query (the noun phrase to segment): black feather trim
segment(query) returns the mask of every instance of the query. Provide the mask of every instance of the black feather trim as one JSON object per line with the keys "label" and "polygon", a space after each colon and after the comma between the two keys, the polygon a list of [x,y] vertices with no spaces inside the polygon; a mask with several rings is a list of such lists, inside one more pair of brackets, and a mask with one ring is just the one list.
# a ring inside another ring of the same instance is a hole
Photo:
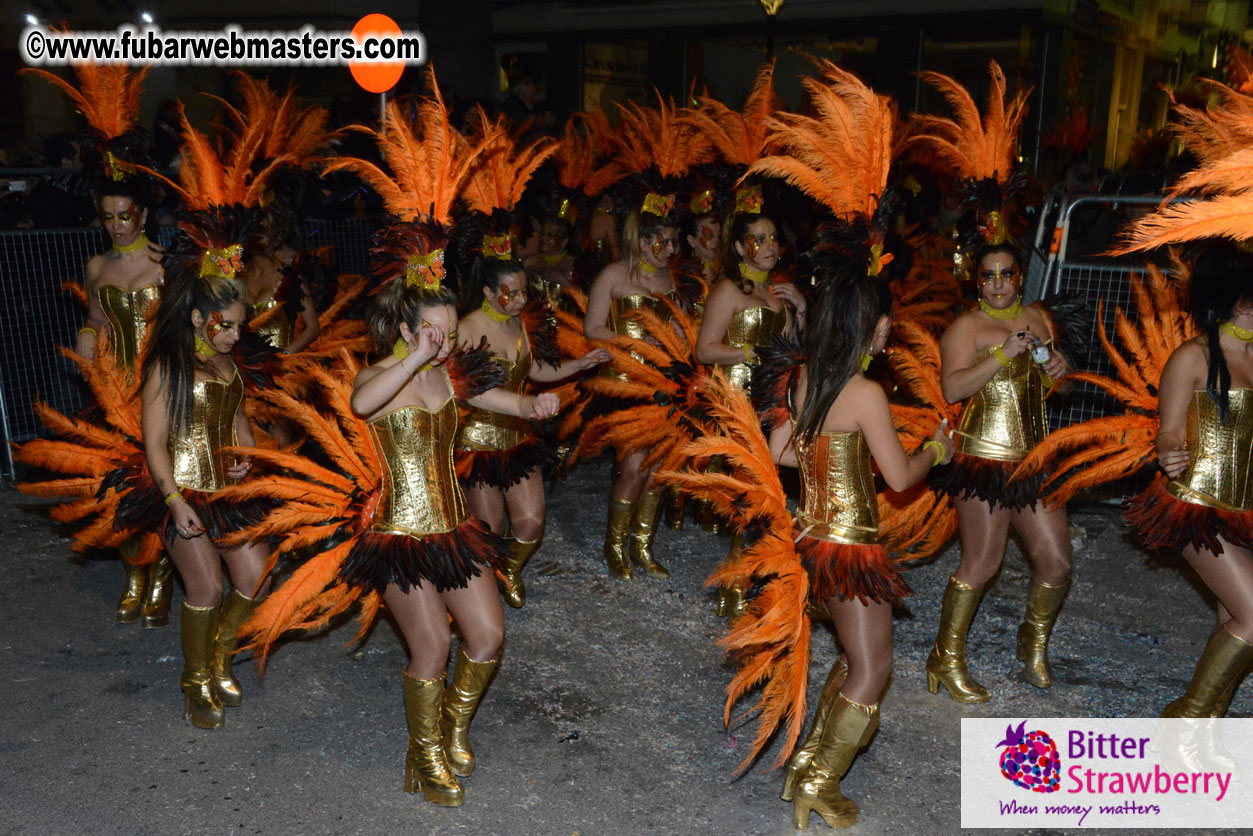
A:
{"label": "black feather trim", "polygon": [[470,517],[451,532],[416,536],[366,531],[359,536],[340,566],[339,577],[350,585],[381,593],[392,583],[405,592],[425,581],[432,583],[438,592],[465,587],[485,569],[490,571],[503,565],[508,543],[476,518]]}
{"label": "black feather trim", "polygon": [[283,365],[279,349],[272,345],[268,339],[252,332],[245,332],[231,349],[231,355],[250,394],[260,390],[273,388],[275,378],[283,373]]}
{"label": "black feather trim", "polygon": [[537,299],[528,302],[521,313],[521,320],[531,348],[532,355],[536,362],[556,368],[561,364],[561,357],[558,347],[557,322],[546,301]]}
{"label": "black feather trim", "polygon": [[790,416],[789,396],[800,368],[805,363],[805,356],[799,342],[793,337],[781,337],[774,338],[771,344],[756,348],[755,352],[759,362],[752,370],[749,395],[765,431],[769,432],[778,426]]}
{"label": "black feather trim", "polygon": [[1178,553],[1189,546],[1221,555],[1224,550],[1218,536],[1241,548],[1253,548],[1253,511],[1233,512],[1180,500],[1167,491],[1167,478],[1159,472],[1149,487],[1126,502],[1123,507],[1124,518],[1136,531],[1146,547]]}
{"label": "black feather trim", "polygon": [[486,337],[483,337],[476,347],[462,346],[448,356],[444,364],[452,383],[455,396],[458,400],[465,401],[504,384],[508,377],[503,365],[495,360],[495,356],[488,347]]}
{"label": "black feather trim", "polygon": [[855,598],[865,604],[869,601],[890,602],[912,594],[898,567],[882,544],[850,544],[838,543],[802,536],[796,543],[796,550],[809,577],[812,596],[823,603],[834,597],[846,602]]}
{"label": "black feather trim", "polygon": [[928,477],[928,484],[935,490],[957,499],[977,498],[999,507],[1017,510],[1034,506],[1040,499],[1042,487],[1049,474],[1039,471],[1031,476],[1010,480],[1018,466],[1017,462],[993,460],[956,452],[952,461],[945,466],[934,468]]}
{"label": "black feather trim", "polygon": [[[183,497],[201,521],[209,538],[216,541],[230,534],[260,523],[270,511],[279,504],[274,500],[260,499],[241,501],[226,501],[215,499],[215,494],[181,489]],[[157,485],[145,474],[132,482],[133,487],[120,499],[114,523],[115,529],[135,528],[141,531],[159,531],[165,540],[170,541],[178,537],[171,514]]]}
{"label": "black feather trim", "polygon": [[1093,346],[1091,339],[1096,327],[1096,309],[1084,295],[1076,290],[1051,294],[1040,301],[1053,332],[1054,347],[1078,368],[1083,364]]}
{"label": "black feather trim", "polygon": [[548,474],[557,462],[557,456],[551,445],[542,438],[533,436],[506,450],[457,450],[458,472],[468,472],[464,482],[472,487],[485,486],[504,489],[514,486],[538,469],[541,474]]}

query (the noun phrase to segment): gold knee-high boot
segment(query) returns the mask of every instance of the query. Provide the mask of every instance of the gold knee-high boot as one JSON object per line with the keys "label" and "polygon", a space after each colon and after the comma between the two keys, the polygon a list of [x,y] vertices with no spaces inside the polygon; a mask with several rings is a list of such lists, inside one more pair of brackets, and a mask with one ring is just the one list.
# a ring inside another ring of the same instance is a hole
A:
{"label": "gold knee-high boot", "polygon": [[475,757],[468,739],[468,729],[483,695],[499,665],[499,658],[486,662],[479,662],[470,659],[463,649],[459,649],[453,678],[446,691],[443,708],[443,739],[448,763],[455,774],[464,777],[471,776],[475,766]]}
{"label": "gold knee-high boot", "polygon": [[417,679],[404,672],[403,679],[405,708],[409,737],[409,746],[405,761],[405,791],[411,793],[422,792],[427,801],[440,806],[455,807],[464,805],[464,790],[448,764],[441,731],[441,714],[445,691],[443,679]]}
{"label": "gold knee-high boot", "polygon": [[1032,580],[1029,587],[1025,617],[1017,632],[1017,658],[1026,664],[1021,676],[1036,688],[1049,688],[1052,683],[1052,671],[1047,654],[1049,638],[1069,587],[1069,582],[1055,586]]}
{"label": "gold knee-high boot", "polygon": [[184,658],[184,668],[180,683],[185,699],[185,716],[198,728],[212,729],[221,727],[224,723],[224,712],[222,704],[215,691],[212,673],[212,657],[218,607],[194,607],[184,603],[182,607],[180,629]]}
{"label": "gold knee-high boot", "polygon": [[1169,718],[1204,718],[1213,716],[1230,685],[1244,675],[1253,663],[1253,646],[1223,627],[1212,635],[1198,663],[1186,693],[1166,706],[1161,716]]}
{"label": "gold knee-high boot", "polygon": [[684,526],[684,518],[687,500],[686,496],[672,488],[667,492],[666,513],[666,526],[675,531],[682,531]]}
{"label": "gold knee-high boot", "polygon": [[628,541],[628,555],[630,560],[638,564],[648,575],[658,578],[667,578],[671,575],[666,568],[656,561],[652,553],[652,546],[656,531],[660,504],[663,496],[662,492],[649,490],[642,493],[636,507]]}
{"label": "gold knee-high boot", "polygon": [[794,751],[786,767],[783,787],[780,794],[781,800],[792,801],[796,784],[808,768],[817,749],[831,712],[835,704],[835,698],[848,673],[847,663],[844,657],[840,656],[830,670],[819,699],[810,731],[802,746]]}
{"label": "gold knee-high boot", "polygon": [[793,798],[794,812],[794,826],[798,829],[807,829],[811,812],[816,812],[833,828],[848,827],[856,823],[859,812],[857,804],[844,796],[840,789],[840,780],[848,770],[859,749],[868,743],[879,724],[878,704],[864,705],[851,701],[842,694],[837,694],[817,749],[808,768],[796,786]]}
{"label": "gold knee-high boot", "polygon": [[[733,620],[741,616],[746,611],[746,603],[744,587],[737,583],[730,586],[719,586],[717,594],[717,616],[722,617],[728,617]],[[742,545],[742,535],[738,532],[731,534],[727,563],[732,564],[737,560],[740,554]]]}
{"label": "gold knee-high boot", "polygon": [[627,551],[627,540],[636,506],[631,502],[609,498],[608,520],[604,548],[604,556],[611,576],[621,580],[632,580],[632,574]]}
{"label": "gold knee-high boot", "polygon": [[539,547],[540,540],[526,541],[514,539],[509,542],[508,552],[502,571],[504,591],[504,599],[509,606],[515,608],[520,608],[524,606],[526,598],[526,594],[521,575],[524,567]]}
{"label": "gold knee-high boot", "polygon": [[145,629],[168,625],[171,595],[173,585],[172,574],[173,570],[172,563],[168,555],[162,554],[157,561],[147,566],[146,588],[141,613],[142,625]]}
{"label": "gold knee-high boot", "polygon": [[934,648],[926,663],[928,691],[937,694],[940,683],[944,685],[954,700],[964,703],[981,703],[989,700],[992,695],[969,674],[966,663],[966,640],[969,627],[984,591],[951,577],[944,593],[939,630]]}
{"label": "gold knee-high boot", "polygon": [[247,597],[233,588],[221,606],[218,617],[216,635],[213,648],[212,670],[215,690],[223,706],[238,707],[243,700],[239,684],[232,673],[232,660],[234,652],[238,646],[237,630],[252,614],[260,603]]}
{"label": "gold knee-high boot", "polygon": [[132,623],[139,619],[144,600],[144,590],[147,577],[147,567],[139,566],[131,561],[137,556],[139,540],[127,540],[120,548],[122,565],[125,572],[125,586],[116,606],[116,618],[119,623]]}

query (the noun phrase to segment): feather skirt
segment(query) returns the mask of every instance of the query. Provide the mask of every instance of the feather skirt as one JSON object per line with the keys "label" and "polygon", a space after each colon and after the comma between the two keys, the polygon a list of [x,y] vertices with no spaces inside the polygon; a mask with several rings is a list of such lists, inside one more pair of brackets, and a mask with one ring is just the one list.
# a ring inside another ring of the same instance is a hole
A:
{"label": "feather skirt", "polygon": [[1167,478],[1160,472],[1146,489],[1124,504],[1124,518],[1137,532],[1144,543],[1150,548],[1178,552],[1189,546],[1219,554],[1223,552],[1219,537],[1234,545],[1244,548],[1253,548],[1253,511],[1239,512],[1228,511],[1180,500],[1167,491]]}
{"label": "feather skirt", "polygon": [[[261,498],[249,500],[223,500],[216,498],[216,494],[182,489],[183,498],[200,519],[206,534],[213,541],[221,540],[228,535],[259,524],[277,504],[274,500]],[[158,531],[167,542],[179,538],[172,515],[155,483],[149,481],[147,485],[131,489],[119,504],[114,526],[119,529],[134,527],[144,531]]]}
{"label": "feather skirt", "polygon": [[533,436],[506,450],[479,450],[461,449],[457,451],[457,472],[464,475],[465,484],[473,487],[484,486],[506,489],[519,483],[538,468],[544,474],[548,474],[557,463],[557,456],[551,445],[541,437]]}
{"label": "feather skirt", "polygon": [[419,537],[368,530],[358,536],[339,569],[339,576],[346,584],[381,594],[389,584],[396,584],[404,593],[425,581],[432,583],[438,592],[465,587],[485,569],[489,571],[502,567],[508,543],[476,518],[470,517],[452,531]]}
{"label": "feather skirt", "polygon": [[1026,477],[1010,480],[1019,466],[1017,462],[993,460],[957,452],[949,465],[934,469],[927,482],[934,490],[951,496],[954,500],[976,498],[1006,509],[1017,510],[1034,506],[1040,500],[1042,488],[1048,477],[1048,473],[1038,472]]}
{"label": "feather skirt", "polygon": [[809,577],[812,597],[823,603],[834,597],[846,602],[855,598],[865,604],[871,601],[882,603],[889,602],[912,594],[899,569],[881,544],[851,544],[837,543],[802,536],[796,543],[796,550]]}

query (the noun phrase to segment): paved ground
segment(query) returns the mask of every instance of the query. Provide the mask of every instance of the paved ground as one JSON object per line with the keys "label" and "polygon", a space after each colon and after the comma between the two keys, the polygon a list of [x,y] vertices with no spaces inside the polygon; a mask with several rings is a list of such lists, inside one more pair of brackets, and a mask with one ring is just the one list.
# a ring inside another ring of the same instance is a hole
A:
{"label": "paved ground", "polygon": [[[723,628],[702,581],[727,542],[696,528],[659,534],[657,553],[673,572],[671,581],[612,582],[599,559],[608,468],[604,462],[583,467],[551,493],[548,539],[528,571],[528,606],[508,613],[506,660],[472,727],[480,763],[461,809],[439,809],[401,791],[405,736],[400,679],[406,656],[394,630],[384,619],[362,645],[349,646],[353,625],[279,647],[261,681],[249,664],[236,664],[247,697],[220,731],[198,731],[182,718],[177,627],[153,630],[113,623],[112,609],[122,576],[115,560],[76,561],[37,502],[0,487],[0,523],[7,535],[7,559],[0,563],[0,671],[2,834],[476,834],[582,836],[629,834],[786,834],[792,832],[790,806],[777,799],[781,773],[759,767],[732,781],[752,726],[722,727],[722,694],[730,675],[714,643]],[[922,668],[934,634],[941,591],[958,558],[955,548],[907,575],[916,593],[898,613],[896,675],[882,709],[882,730],[843,783],[864,810],[854,835],[959,833],[958,732],[961,717],[1152,716],[1183,689],[1214,621],[1210,604],[1175,564],[1162,565],[1123,540],[1118,518],[1101,510],[1074,514],[1078,526],[1075,585],[1054,636],[1055,688],[1044,693],[1014,680],[1012,633],[1020,617],[1028,575],[1016,549],[978,614],[970,642],[972,668],[996,696],[984,706],[965,707],[925,692]],[[815,695],[835,652],[829,632],[817,630],[810,695]],[[1253,686],[1246,685],[1232,704],[1233,717],[1253,712]]]}

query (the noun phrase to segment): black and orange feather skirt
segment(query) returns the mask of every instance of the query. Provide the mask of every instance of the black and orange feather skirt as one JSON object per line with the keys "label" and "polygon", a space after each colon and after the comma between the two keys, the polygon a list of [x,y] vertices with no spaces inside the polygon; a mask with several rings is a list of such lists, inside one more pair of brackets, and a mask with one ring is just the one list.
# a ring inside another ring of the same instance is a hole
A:
{"label": "black and orange feather skirt", "polygon": [[551,444],[541,437],[533,436],[506,450],[462,449],[456,450],[457,472],[467,486],[476,487],[485,486],[506,489],[519,483],[538,469],[541,474],[549,474],[557,462],[557,456]]}
{"label": "black and orange feather skirt", "polygon": [[992,505],[1014,510],[1032,507],[1040,500],[1044,484],[1049,476],[1044,472],[1037,472],[1025,477],[1013,478],[1019,462],[995,460],[955,451],[953,459],[948,465],[935,468],[928,477],[928,485],[936,491],[950,496],[955,500],[976,498],[987,502]]}
{"label": "black and orange feather skirt", "polygon": [[452,531],[421,536],[368,530],[359,534],[339,569],[339,577],[352,586],[381,593],[392,583],[405,592],[425,582],[432,583],[438,592],[468,587],[470,580],[485,570],[490,572],[502,567],[507,548],[506,540],[493,532],[477,518],[469,517]]}
{"label": "black and orange feather skirt", "polygon": [[846,544],[802,536],[796,542],[796,550],[809,577],[812,596],[823,603],[834,597],[842,601],[857,599],[864,604],[890,602],[912,594],[897,565],[882,544]]}
{"label": "black and orange feather skirt", "polygon": [[[222,500],[216,494],[181,488],[182,496],[200,520],[208,537],[215,542],[229,535],[259,524],[278,502],[264,498],[244,500]],[[147,531],[159,531],[167,542],[179,538],[172,515],[155,483],[146,478],[147,483],[130,490],[119,503],[115,523],[118,529],[132,527]]]}
{"label": "black and orange feather skirt", "polygon": [[1150,548],[1178,552],[1188,546],[1218,554],[1224,552],[1219,538],[1242,548],[1253,548],[1253,510],[1241,512],[1225,510],[1182,500],[1167,491],[1167,478],[1160,472],[1145,490],[1124,503],[1124,518],[1135,530],[1144,543]]}

